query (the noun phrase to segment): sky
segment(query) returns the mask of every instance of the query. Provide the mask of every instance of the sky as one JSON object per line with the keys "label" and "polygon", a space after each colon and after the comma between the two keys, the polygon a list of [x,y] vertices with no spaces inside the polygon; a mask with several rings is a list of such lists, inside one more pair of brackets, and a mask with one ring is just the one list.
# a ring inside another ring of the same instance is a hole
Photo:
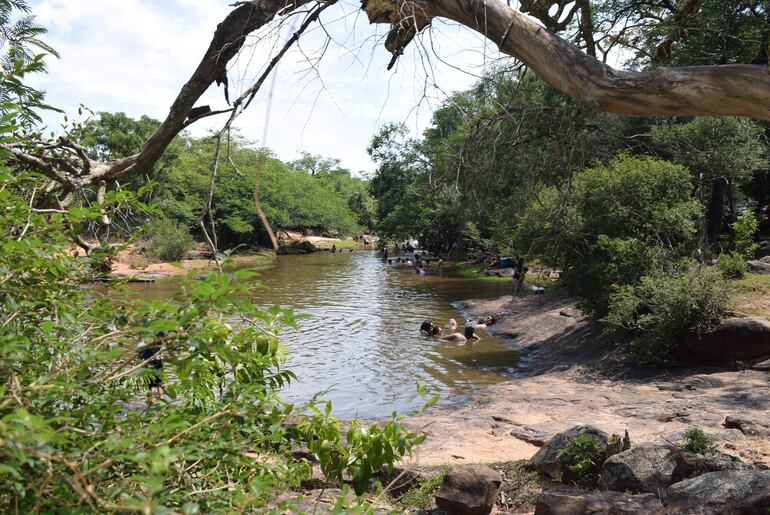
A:
{"label": "sky", "polygon": [[[347,0],[324,11],[322,23],[303,35],[300,48],[290,51],[279,64],[273,87],[268,79],[250,108],[235,122],[243,137],[270,148],[285,161],[298,158],[301,151],[340,159],[344,167],[369,174],[375,167],[365,152],[372,136],[383,123],[403,121],[416,136],[429,124],[431,113],[454,91],[466,89],[475,82],[485,66],[500,58],[495,46],[468,29],[438,20],[406,51],[392,71],[385,70],[391,56],[383,47],[387,26],[371,25],[355,0]],[[216,26],[232,8],[233,0],[30,0],[37,21],[49,30],[46,40],[61,54],[61,59],[48,58],[49,74],[37,74],[29,83],[46,91],[48,102],[65,110],[73,118],[81,104],[95,111],[124,112],[135,119],[143,115],[163,120],[176,94],[194,70],[208,46]],[[287,20],[282,31],[250,37],[241,54],[230,66],[231,99],[257,78],[272,55],[301,20],[296,18]],[[226,115],[200,120],[189,129],[193,136],[202,136],[224,125]],[[226,107],[222,89],[212,86],[196,105],[210,105],[214,110]],[[62,123],[59,116],[47,114],[44,121],[54,130]]]}

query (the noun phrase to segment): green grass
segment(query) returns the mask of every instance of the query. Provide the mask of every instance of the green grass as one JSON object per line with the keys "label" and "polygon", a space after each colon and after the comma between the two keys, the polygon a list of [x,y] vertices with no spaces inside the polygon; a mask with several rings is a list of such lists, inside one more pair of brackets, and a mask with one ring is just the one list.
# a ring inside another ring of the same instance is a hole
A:
{"label": "green grass", "polygon": [[736,290],[733,308],[738,314],[758,316],[764,317],[770,320],[770,274],[759,274],[747,273],[745,277],[732,283]]}
{"label": "green grass", "polygon": [[455,271],[462,277],[493,282],[507,283],[511,283],[511,277],[501,277],[493,275],[486,275],[484,266],[479,264],[475,264],[459,263],[451,265],[444,264],[445,268],[449,268]]}
{"label": "green grass", "polygon": [[330,249],[334,245],[339,250],[343,250],[352,249],[356,250],[361,248],[361,245],[356,241],[352,239],[333,239],[331,240],[314,242],[315,246],[320,249]]}
{"label": "green grass", "polygon": [[[479,264],[456,263],[458,264],[449,265],[449,269],[458,274],[459,276],[476,280],[480,280],[501,283],[513,284],[511,277],[501,277],[494,275],[486,275],[484,266]],[[538,274],[530,272],[526,275],[525,282],[525,286],[518,294],[522,297],[532,295],[535,293],[526,286],[534,285],[544,287],[547,295],[563,294],[567,292],[560,284],[558,278],[538,277]]]}
{"label": "green grass", "polygon": [[397,501],[400,506],[406,509],[413,508],[420,510],[427,511],[433,507],[436,492],[442,483],[447,470],[446,466],[443,470],[432,476],[424,477],[418,479],[414,487],[409,490],[406,494]]}

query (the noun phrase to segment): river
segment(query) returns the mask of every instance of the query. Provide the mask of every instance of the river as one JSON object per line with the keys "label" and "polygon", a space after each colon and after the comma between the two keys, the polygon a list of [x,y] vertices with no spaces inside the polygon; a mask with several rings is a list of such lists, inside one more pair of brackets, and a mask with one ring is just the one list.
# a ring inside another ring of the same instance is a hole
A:
{"label": "river", "polygon": [[[466,299],[498,296],[511,293],[509,283],[467,279],[433,269],[426,275],[416,275],[411,268],[385,264],[371,251],[278,256],[274,266],[260,272],[259,279],[263,286],[255,291],[254,300],[258,305],[281,305],[310,316],[299,320],[297,329],[282,329],[281,340],[289,349],[287,367],[297,374],[298,378],[282,395],[288,401],[304,401],[323,390],[322,399],[331,400],[336,416],[369,418],[387,416],[394,410],[406,414],[423,405],[415,387],[420,380],[426,382],[430,392],[441,394],[442,403],[459,402],[470,389],[506,380],[516,363],[516,355],[505,348],[504,341],[480,331],[483,340],[474,344],[457,344],[421,336],[418,330],[422,321],[431,320],[444,327],[451,317],[464,325],[459,312],[451,303]],[[174,291],[172,280],[132,285],[142,296],[159,297]]]}

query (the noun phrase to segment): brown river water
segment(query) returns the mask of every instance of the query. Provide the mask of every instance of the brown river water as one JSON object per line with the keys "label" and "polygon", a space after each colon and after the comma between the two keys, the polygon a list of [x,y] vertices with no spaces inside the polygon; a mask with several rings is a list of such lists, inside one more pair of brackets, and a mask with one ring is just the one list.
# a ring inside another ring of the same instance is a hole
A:
{"label": "brown river water", "polygon": [[[418,382],[425,381],[430,392],[441,394],[441,403],[460,402],[471,389],[509,379],[517,360],[516,354],[505,348],[505,341],[479,331],[482,341],[472,344],[458,344],[420,336],[420,323],[428,319],[445,327],[450,318],[455,318],[462,329],[465,320],[453,305],[456,301],[510,294],[510,284],[464,278],[432,268],[426,275],[416,275],[411,268],[383,264],[373,251],[278,256],[275,266],[260,271],[259,279],[263,286],[254,293],[255,304],[266,306],[278,304],[310,316],[299,320],[297,329],[282,329],[281,340],[289,349],[287,366],[299,376],[282,394],[286,401],[303,402],[322,390],[321,399],[332,401],[335,415],[346,418],[356,416],[366,418],[387,416],[395,410],[406,415],[424,403],[415,390]],[[170,295],[176,289],[174,279],[154,283],[130,284],[130,288],[144,297],[155,298]]]}

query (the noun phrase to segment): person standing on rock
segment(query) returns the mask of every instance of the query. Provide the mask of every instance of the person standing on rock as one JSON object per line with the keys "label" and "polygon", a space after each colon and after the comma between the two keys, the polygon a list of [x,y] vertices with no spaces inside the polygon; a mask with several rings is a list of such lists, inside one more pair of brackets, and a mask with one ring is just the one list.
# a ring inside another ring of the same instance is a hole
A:
{"label": "person standing on rock", "polygon": [[522,268],[521,272],[515,271],[513,278],[513,297],[517,296],[519,291],[523,285],[526,274],[529,270],[526,266]]}

